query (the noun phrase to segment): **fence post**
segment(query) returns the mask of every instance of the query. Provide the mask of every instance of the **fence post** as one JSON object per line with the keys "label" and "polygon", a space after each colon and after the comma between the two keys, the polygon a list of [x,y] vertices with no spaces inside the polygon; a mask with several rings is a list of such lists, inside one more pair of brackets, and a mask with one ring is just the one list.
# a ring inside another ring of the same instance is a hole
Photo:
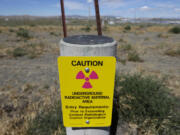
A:
{"label": "fence post", "polygon": [[[60,41],[60,56],[116,56],[116,54],[117,42],[111,38],[103,36],[89,35],[76,35],[78,36],[73,36],[65,38]],[[84,128],[79,128],[67,127],[66,130],[67,135],[110,135],[110,127],[106,127]]]}

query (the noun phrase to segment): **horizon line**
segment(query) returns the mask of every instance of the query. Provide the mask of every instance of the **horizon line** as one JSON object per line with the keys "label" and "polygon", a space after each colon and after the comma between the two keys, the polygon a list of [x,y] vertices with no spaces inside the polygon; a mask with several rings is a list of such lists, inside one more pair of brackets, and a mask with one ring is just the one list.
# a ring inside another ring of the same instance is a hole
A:
{"label": "horizon line", "polygon": [[[15,16],[19,17],[23,16],[38,17],[61,17],[61,15],[30,15],[26,14],[18,15],[12,15],[14,14],[10,15],[1,15],[0,13],[0,17],[15,17]],[[180,19],[180,17],[136,17],[136,19],[140,19],[142,18],[157,19]],[[101,15],[101,17],[109,17],[124,18],[130,18],[135,19],[134,17],[126,17],[120,16],[106,15]],[[66,15],[67,17],[72,16],[89,17],[89,16],[85,15]],[[96,17],[93,15],[91,16],[90,17]]]}

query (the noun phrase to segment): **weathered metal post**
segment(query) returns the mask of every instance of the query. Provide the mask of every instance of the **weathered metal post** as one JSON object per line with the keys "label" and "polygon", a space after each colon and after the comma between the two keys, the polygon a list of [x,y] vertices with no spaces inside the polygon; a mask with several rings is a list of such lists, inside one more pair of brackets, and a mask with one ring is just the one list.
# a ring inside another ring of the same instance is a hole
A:
{"label": "weathered metal post", "polygon": [[100,36],[102,35],[101,22],[99,9],[99,5],[98,0],[94,0],[95,7],[96,17],[97,29],[99,37]]}
{"label": "weathered metal post", "polygon": [[64,0],[60,0],[61,5],[60,3],[61,7],[61,13],[62,15],[61,16],[63,28],[64,37],[67,37],[66,22],[65,14],[64,7]]}

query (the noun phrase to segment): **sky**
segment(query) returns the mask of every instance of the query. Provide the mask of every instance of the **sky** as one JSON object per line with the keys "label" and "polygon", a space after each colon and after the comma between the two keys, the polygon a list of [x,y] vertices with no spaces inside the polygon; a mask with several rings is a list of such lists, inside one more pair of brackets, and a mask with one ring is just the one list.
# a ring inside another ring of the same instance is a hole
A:
{"label": "sky", "polygon": [[[123,17],[136,18],[134,17],[140,18],[144,17],[149,18],[180,18],[180,0],[99,0],[100,12],[101,16],[114,16]],[[59,0],[0,0],[0,15],[23,15],[44,16],[57,16],[61,15],[60,8],[60,4]],[[77,15],[88,16],[89,14],[89,8],[90,10],[90,15],[93,16],[95,12],[94,9],[94,5],[93,0],[64,0],[65,4],[65,11],[66,15]]]}

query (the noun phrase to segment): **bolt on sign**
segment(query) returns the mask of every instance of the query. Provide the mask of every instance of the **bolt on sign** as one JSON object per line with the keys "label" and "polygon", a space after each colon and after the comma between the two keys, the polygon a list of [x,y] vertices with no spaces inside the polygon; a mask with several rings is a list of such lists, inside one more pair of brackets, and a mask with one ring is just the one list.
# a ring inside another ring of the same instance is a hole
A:
{"label": "bolt on sign", "polygon": [[105,127],[111,125],[112,114],[113,100],[114,89],[115,71],[116,59],[113,57],[70,57],[60,56],[58,59],[58,65],[60,81],[61,97],[62,104],[63,120],[65,127]]}

